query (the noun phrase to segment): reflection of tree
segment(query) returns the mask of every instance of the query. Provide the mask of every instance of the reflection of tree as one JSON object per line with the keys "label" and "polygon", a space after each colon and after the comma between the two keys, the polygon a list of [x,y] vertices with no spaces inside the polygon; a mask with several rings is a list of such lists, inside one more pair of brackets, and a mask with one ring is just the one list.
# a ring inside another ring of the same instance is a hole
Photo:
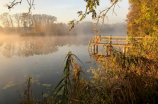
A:
{"label": "reflection of tree", "polygon": [[47,42],[45,39],[44,42],[42,38],[37,38],[33,39],[29,38],[25,39],[27,38],[24,39],[24,37],[22,40],[14,41],[4,42],[3,46],[0,48],[2,48],[1,51],[4,56],[10,58],[13,56],[17,55],[18,56],[22,56],[26,57],[36,55],[40,55],[47,54],[51,53],[56,52],[58,51],[58,47],[53,44],[53,42],[51,42],[51,41],[47,39]]}
{"label": "reflection of tree", "polygon": [[88,43],[89,38],[81,37],[72,37],[64,36],[66,37],[60,36],[62,37],[59,36],[55,37],[20,37],[16,38],[18,37],[11,38],[13,37],[2,39],[0,39],[0,53],[4,54],[2,55],[9,58],[10,58],[14,56],[21,56],[26,57],[36,55],[45,55],[51,53],[56,52],[58,51],[58,47],[61,47],[67,45],[87,45]]}
{"label": "reflection of tree", "polygon": [[45,42],[44,43],[41,39],[41,41],[26,41],[22,42],[22,43],[19,47],[17,51],[17,53],[19,56],[23,56],[28,57],[26,56],[40,55],[52,53],[58,51],[58,48],[52,44]]}

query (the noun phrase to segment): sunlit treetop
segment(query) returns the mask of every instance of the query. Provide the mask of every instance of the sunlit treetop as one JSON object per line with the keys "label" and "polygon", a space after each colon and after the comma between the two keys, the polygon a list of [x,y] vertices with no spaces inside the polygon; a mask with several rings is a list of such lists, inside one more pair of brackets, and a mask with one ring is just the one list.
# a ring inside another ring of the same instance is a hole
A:
{"label": "sunlit treetop", "polygon": [[131,36],[144,36],[148,35],[153,36],[157,36],[158,30],[158,0],[129,0],[130,5],[129,12],[127,16],[127,20],[126,20],[128,25],[127,27],[128,35]]}

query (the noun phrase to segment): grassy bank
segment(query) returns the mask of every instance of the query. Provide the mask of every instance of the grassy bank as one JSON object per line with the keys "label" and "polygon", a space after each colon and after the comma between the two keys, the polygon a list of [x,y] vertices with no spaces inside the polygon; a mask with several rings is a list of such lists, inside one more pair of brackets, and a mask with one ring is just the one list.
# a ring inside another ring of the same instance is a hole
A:
{"label": "grassy bank", "polygon": [[[130,50],[129,54],[125,55],[114,50],[113,49],[114,55],[100,62],[98,68],[96,69],[91,68],[90,70],[94,75],[89,82],[82,77],[83,72],[82,71],[82,67],[78,65],[78,62],[81,62],[78,57],[70,52],[67,55],[65,59],[65,66],[61,80],[48,97],[43,97],[43,100],[37,101],[31,97],[29,93],[24,93],[24,98],[22,95],[23,101],[19,104],[35,104],[39,102],[43,104],[157,104],[158,102],[158,58],[157,54],[158,52],[157,48],[158,44],[158,37],[149,37],[145,38],[139,42],[135,42],[135,40],[131,40],[133,44],[131,45],[133,46]],[[25,92],[29,92],[30,80],[28,80],[28,86]]]}

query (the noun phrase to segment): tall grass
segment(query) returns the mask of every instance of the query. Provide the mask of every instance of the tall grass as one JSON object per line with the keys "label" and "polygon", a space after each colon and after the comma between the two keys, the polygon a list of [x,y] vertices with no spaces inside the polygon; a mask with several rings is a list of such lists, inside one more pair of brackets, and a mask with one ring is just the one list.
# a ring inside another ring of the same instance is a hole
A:
{"label": "tall grass", "polygon": [[22,101],[18,103],[21,104],[37,104],[37,100],[35,100],[32,92],[31,81],[32,77],[29,77],[26,82],[26,87],[23,88],[23,92],[24,91],[21,95],[18,91],[19,97],[21,100]]}
{"label": "tall grass", "polygon": [[[42,101],[43,104],[157,104],[158,102],[158,58],[157,54],[158,38],[146,38],[140,41],[139,43],[133,42],[133,46],[128,55],[122,54],[114,50],[114,55],[101,61],[97,69],[90,69],[94,75],[89,82],[85,80],[85,79],[81,77],[83,73],[82,71],[82,67],[79,66],[76,60],[80,61],[79,58],[70,52],[69,52],[65,58],[66,62],[65,66],[61,80],[52,92],[49,97]],[[63,92],[60,96],[59,92]]]}
{"label": "tall grass", "polygon": [[97,86],[96,88],[100,89],[104,98],[99,101],[103,101],[100,103],[111,104],[124,104],[122,103],[129,104],[143,104],[145,103],[154,104],[158,103],[158,59],[157,55],[158,49],[157,51],[158,43],[158,38],[154,37],[149,37],[151,38],[145,38],[138,43],[133,42],[133,46],[129,54],[127,55],[126,56],[115,51],[115,57],[113,56],[109,59],[105,59],[98,68],[99,69],[91,69],[94,74],[94,76],[92,82]]}

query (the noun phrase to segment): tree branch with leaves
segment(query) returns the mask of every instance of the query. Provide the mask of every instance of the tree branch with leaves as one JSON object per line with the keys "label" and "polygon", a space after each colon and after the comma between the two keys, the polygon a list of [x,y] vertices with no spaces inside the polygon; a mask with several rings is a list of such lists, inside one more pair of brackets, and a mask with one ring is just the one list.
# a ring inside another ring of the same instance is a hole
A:
{"label": "tree branch with leaves", "polygon": [[[13,1],[5,5],[9,10],[13,9],[16,5],[20,4],[20,6],[23,1],[24,0],[18,0],[20,1],[14,0]],[[35,0],[26,0],[29,6],[27,14],[29,14],[31,12],[32,8],[35,9],[34,4],[35,6],[34,1]]]}

